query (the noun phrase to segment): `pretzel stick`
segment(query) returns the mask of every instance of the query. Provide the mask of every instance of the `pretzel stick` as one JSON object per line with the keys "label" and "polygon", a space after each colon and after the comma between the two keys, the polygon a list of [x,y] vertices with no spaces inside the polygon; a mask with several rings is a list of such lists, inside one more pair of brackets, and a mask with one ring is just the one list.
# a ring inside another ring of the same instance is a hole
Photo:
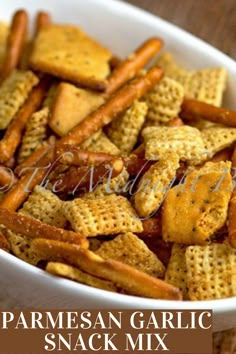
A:
{"label": "pretzel stick", "polygon": [[4,209],[0,208],[0,224],[3,225],[10,230],[14,232],[30,238],[43,238],[76,244],[82,247],[88,248],[89,243],[85,237],[77,233],[59,228],[49,225],[43,223],[38,220]]}
{"label": "pretzel stick", "polygon": [[51,19],[50,15],[46,12],[41,11],[37,13],[36,21],[35,26],[35,36],[34,34],[35,38],[38,33],[39,33],[40,29],[45,27],[51,24]]}
{"label": "pretzel stick", "polygon": [[109,62],[110,67],[111,71],[112,71],[122,64],[123,63],[122,58],[121,60],[118,56],[114,55],[113,55]]}
{"label": "pretzel stick", "polygon": [[37,36],[41,28],[45,27],[45,26],[49,25],[51,20],[49,14],[45,12],[38,12],[37,16],[36,17],[34,33],[32,39],[27,41],[26,42],[24,46],[23,53],[23,55],[20,62],[19,67],[21,70],[25,70],[29,69],[29,60],[32,52],[34,41],[34,40]]}
{"label": "pretzel stick", "polygon": [[124,158],[124,163],[127,170],[130,176],[135,176],[139,175],[140,176],[144,174],[155,162],[156,161],[149,161],[144,158],[141,158],[134,154],[131,154],[128,158]]}
{"label": "pretzel stick", "polygon": [[145,151],[144,144],[140,144],[142,145],[139,145],[136,149],[132,151],[132,156],[133,154],[139,156],[137,157],[144,158],[145,156]]}
{"label": "pretzel stick", "polygon": [[174,118],[170,121],[168,122],[167,126],[172,127],[177,127],[182,126],[184,125],[184,121],[183,123],[182,119],[175,117],[177,118]]}
{"label": "pretzel stick", "polygon": [[60,163],[67,165],[81,166],[82,165],[96,165],[113,160],[118,157],[117,156],[106,153],[90,152],[92,151],[82,150],[75,146],[74,146],[66,144],[59,146],[56,150],[56,157],[60,159]]}
{"label": "pretzel stick", "polygon": [[158,38],[151,38],[144,43],[132,54],[125,60],[113,71],[108,79],[108,84],[106,92],[105,91],[106,96],[110,96],[125,84],[136,76],[137,73],[157,54],[160,50],[163,44],[162,40]]}
{"label": "pretzel stick", "polygon": [[232,154],[232,149],[230,148],[226,148],[222,150],[215,154],[210,160],[212,162],[217,162],[231,160]]}
{"label": "pretzel stick", "polygon": [[36,185],[41,184],[51,165],[51,161],[53,161],[53,149],[51,149],[38,163],[39,166],[44,168],[36,168],[31,169],[21,177],[15,185],[5,194],[3,198],[0,202],[0,208],[4,208],[12,211],[16,211],[23,203]]}
{"label": "pretzel stick", "polygon": [[147,92],[153,88],[161,79],[163,76],[163,71],[156,67],[151,69],[150,69],[146,75],[133,81],[125,87],[118,92],[100,107],[74,128],[64,137],[59,141],[59,144],[67,144],[78,145],[98,130],[112,121],[112,119],[116,117],[128,108],[130,107],[133,102],[137,99],[141,98]]}
{"label": "pretzel stick", "polygon": [[15,157],[14,156],[3,164],[5,165],[5,166],[12,169],[14,168],[16,161]]}
{"label": "pretzel stick", "polygon": [[58,192],[63,192],[75,194],[76,191],[80,189],[85,189],[89,190],[95,187],[98,183],[103,181],[104,177],[108,177],[111,178],[115,177],[121,173],[123,169],[123,161],[119,157],[108,162],[101,164],[97,166],[84,166],[64,173],[63,175],[59,175],[58,179],[52,179],[51,182],[52,185],[58,185]]}
{"label": "pretzel stick", "polygon": [[227,126],[236,127],[236,111],[234,111],[218,107],[213,106],[213,105],[198,101],[197,100],[185,99],[182,105],[180,115],[183,120],[190,121],[194,120],[201,119],[207,120],[215,123],[222,124]]}
{"label": "pretzel stick", "polygon": [[40,163],[40,160],[50,151],[53,146],[55,146],[55,138],[56,137],[52,136],[44,142],[32,153],[20,164],[15,168],[15,174],[19,176],[23,176],[26,172],[27,168],[36,166],[37,165],[39,167],[38,163]]}
{"label": "pretzel stick", "polygon": [[7,42],[6,52],[2,69],[1,80],[6,79],[17,66],[18,66],[23,49],[28,25],[28,16],[25,10],[18,10],[14,15],[11,24],[10,31]]}
{"label": "pretzel stick", "polygon": [[46,93],[49,87],[50,81],[49,77],[44,77],[39,83],[32,91],[24,105],[20,110],[12,122],[7,129],[5,134],[3,138],[0,142],[0,162],[5,162],[11,158],[14,154],[21,141],[22,133],[27,121],[35,111],[39,108]]}
{"label": "pretzel stick", "polygon": [[12,186],[12,185],[16,183],[17,182],[17,178],[16,177],[11,169],[2,165],[0,165],[0,186],[1,186],[0,190],[3,190],[6,186],[9,190]]}
{"label": "pretzel stick", "polygon": [[113,260],[104,260],[91,251],[82,249],[74,245],[64,243],[56,241],[52,241],[40,239],[36,239],[32,241],[32,246],[37,255],[44,260],[49,260],[65,262],[101,279],[109,280],[123,289],[128,293],[151,298],[157,298],[177,300],[181,300],[182,298],[180,290],[173,286],[159,279],[155,278],[132,267],[120,262]]}
{"label": "pretzel stick", "polygon": [[[232,247],[236,248],[236,186],[234,186],[234,188],[229,205],[228,218],[228,227],[229,237],[229,241]],[[232,157],[232,173],[234,177],[235,177],[236,171],[236,145],[235,145]],[[235,178],[234,179],[234,184],[235,182]]]}

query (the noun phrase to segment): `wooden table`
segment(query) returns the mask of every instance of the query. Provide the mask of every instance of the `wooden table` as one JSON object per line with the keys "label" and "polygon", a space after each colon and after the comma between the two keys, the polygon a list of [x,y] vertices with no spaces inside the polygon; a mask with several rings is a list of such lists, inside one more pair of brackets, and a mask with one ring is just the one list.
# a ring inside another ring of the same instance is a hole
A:
{"label": "wooden table", "polygon": [[236,60],[236,0],[127,0],[127,2],[142,8],[190,32],[216,47]]}

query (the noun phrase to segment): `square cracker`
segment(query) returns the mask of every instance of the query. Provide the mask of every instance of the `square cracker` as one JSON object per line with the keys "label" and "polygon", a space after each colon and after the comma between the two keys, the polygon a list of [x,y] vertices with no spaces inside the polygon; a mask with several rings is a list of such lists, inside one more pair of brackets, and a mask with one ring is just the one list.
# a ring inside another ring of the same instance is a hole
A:
{"label": "square cracker", "polygon": [[206,244],[219,229],[224,226],[227,219],[229,201],[231,196],[232,186],[232,178],[230,172],[231,162],[217,162],[219,163],[208,162],[203,167],[198,170],[194,170],[188,174],[183,184],[177,185],[170,189],[164,202],[162,212],[162,229],[163,239],[167,242],[172,242],[188,244]]}
{"label": "square cracker", "polygon": [[53,102],[51,116],[50,115],[49,125],[54,132],[61,137],[65,135],[91,113],[104,103],[104,98],[97,93],[87,90],[78,88],[73,85],[66,83],[60,83],[58,86],[55,97]]}
{"label": "square cracker", "polygon": [[132,233],[129,232],[124,234],[119,235],[112,240],[104,242],[101,246],[96,252],[99,256],[106,260],[107,259],[113,259],[127,264],[136,268],[141,271],[145,272],[150,275],[157,277],[164,277],[165,267],[155,254],[147,247],[145,243]]}
{"label": "square cracker", "polygon": [[33,69],[41,71],[82,86],[85,87],[97,90],[103,90],[106,88],[106,84],[105,80],[110,72],[109,65],[109,61],[112,55],[109,50],[103,47],[97,42],[82,31],[79,27],[68,25],[51,25],[41,29],[38,34],[35,40],[33,50],[30,59],[30,65]]}
{"label": "square cracker", "polygon": [[186,256],[187,276],[187,282],[190,300],[206,300],[219,299],[236,296],[236,250],[225,244],[212,243],[212,244],[205,246],[191,246],[187,248],[185,256]]}
{"label": "square cracker", "polygon": [[117,196],[113,194],[99,199],[86,199],[78,198],[72,201],[65,202],[63,206],[64,214],[67,219],[71,224],[72,228],[77,232],[88,237],[102,235],[109,235],[130,232],[140,232],[143,230],[142,223],[138,218],[129,201],[125,198],[121,196]]}

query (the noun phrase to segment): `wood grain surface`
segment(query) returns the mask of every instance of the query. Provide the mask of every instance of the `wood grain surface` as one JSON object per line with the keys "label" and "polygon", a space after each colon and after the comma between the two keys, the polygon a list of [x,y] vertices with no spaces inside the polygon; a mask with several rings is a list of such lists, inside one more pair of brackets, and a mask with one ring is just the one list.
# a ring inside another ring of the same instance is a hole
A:
{"label": "wood grain surface", "polygon": [[236,0],[127,0],[125,1],[142,8],[188,31],[206,41],[233,58],[236,59]]}

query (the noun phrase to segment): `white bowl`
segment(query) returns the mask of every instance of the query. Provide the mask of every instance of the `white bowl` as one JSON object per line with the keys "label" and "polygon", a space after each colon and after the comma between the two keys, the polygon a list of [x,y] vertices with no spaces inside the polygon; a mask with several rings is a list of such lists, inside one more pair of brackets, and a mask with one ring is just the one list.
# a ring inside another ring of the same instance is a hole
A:
{"label": "white bowl", "polygon": [[[150,14],[122,2],[111,0],[42,0],[38,1],[32,0],[12,0],[10,1],[1,1],[0,6],[1,19],[10,20],[12,13],[17,9],[23,7],[27,9],[30,15],[34,15],[38,9],[44,9],[50,11],[54,20],[60,22],[77,24],[83,27],[86,31],[111,48],[113,52],[121,56],[128,54],[148,37],[156,35],[162,37],[165,42],[165,50],[171,51],[181,63],[190,68],[198,68],[210,66],[223,66],[227,68],[230,74],[225,103],[229,107],[236,108],[235,92],[232,87],[236,80],[236,66],[234,61],[222,53],[200,40],[178,28]],[[0,302],[5,301],[7,307],[17,304],[17,308],[65,309],[100,308],[155,309],[212,309],[214,313],[214,331],[236,327],[236,297],[222,300],[195,302],[181,302],[147,299],[111,293],[52,276],[0,250]]]}

